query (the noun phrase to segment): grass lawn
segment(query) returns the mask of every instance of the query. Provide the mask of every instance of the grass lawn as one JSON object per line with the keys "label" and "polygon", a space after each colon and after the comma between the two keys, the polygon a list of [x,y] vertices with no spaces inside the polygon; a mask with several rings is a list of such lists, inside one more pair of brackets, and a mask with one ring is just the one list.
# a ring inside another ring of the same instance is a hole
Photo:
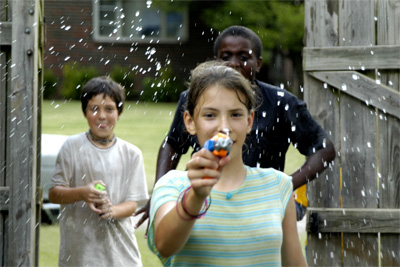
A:
{"label": "grass lawn", "polygon": [[[115,130],[116,135],[121,138],[138,146],[142,151],[144,159],[148,188],[151,192],[154,182],[157,156],[160,146],[168,131],[175,112],[176,104],[153,103],[149,104],[130,102],[126,102],[125,106]],[[88,130],[88,124],[81,111],[80,102],[76,101],[44,101],[42,105],[42,133],[49,134],[73,135]],[[40,231],[39,266],[57,266],[58,260],[59,236],[59,229],[58,225],[47,226],[42,224]],[[156,267],[161,265],[157,257],[149,251],[144,237],[145,229],[142,227],[136,231],[136,235],[141,253],[144,266]],[[286,158],[286,163],[285,172],[290,174],[300,166],[304,162],[304,157],[300,154],[291,146]],[[190,153],[186,153],[181,159],[178,169],[184,169]],[[304,236],[301,236],[302,244],[304,244]]]}

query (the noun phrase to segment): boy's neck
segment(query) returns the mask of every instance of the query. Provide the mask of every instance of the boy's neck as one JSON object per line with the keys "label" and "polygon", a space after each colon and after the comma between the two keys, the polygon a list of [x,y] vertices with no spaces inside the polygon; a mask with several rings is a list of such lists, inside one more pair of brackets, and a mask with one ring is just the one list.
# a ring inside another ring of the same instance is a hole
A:
{"label": "boy's neck", "polygon": [[116,139],[115,133],[112,138],[108,139],[109,138],[102,138],[96,137],[93,135],[91,130],[89,128],[89,132],[88,130],[87,135],[90,141],[97,146],[104,147],[109,147],[113,145]]}

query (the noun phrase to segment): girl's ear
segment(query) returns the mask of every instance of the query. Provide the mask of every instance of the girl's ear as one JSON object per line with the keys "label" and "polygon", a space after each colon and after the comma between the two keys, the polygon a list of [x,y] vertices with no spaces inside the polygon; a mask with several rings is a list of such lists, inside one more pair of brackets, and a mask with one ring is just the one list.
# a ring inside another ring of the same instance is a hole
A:
{"label": "girl's ear", "polygon": [[186,129],[191,135],[195,135],[196,133],[196,129],[193,118],[192,117],[187,110],[186,112],[185,110],[184,117],[184,121]]}
{"label": "girl's ear", "polygon": [[255,114],[254,110],[251,110],[251,111],[248,117],[247,133],[249,134],[251,131],[254,120],[254,116]]}

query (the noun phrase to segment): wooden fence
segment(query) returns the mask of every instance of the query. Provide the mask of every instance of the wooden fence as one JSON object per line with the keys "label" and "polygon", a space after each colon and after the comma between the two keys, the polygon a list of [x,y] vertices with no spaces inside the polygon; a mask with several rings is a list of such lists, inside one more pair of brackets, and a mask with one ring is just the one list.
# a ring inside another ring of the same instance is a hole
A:
{"label": "wooden fence", "polygon": [[306,46],[303,53],[305,99],[312,114],[328,133],[336,148],[338,156],[326,172],[308,185],[308,195],[310,207],[307,216],[307,260],[309,265],[322,266],[400,266],[400,0],[305,0],[305,30]]}
{"label": "wooden fence", "polygon": [[44,0],[0,0],[0,151],[0,266],[38,266],[38,249],[40,214],[40,172],[41,100],[43,53],[43,10]]}

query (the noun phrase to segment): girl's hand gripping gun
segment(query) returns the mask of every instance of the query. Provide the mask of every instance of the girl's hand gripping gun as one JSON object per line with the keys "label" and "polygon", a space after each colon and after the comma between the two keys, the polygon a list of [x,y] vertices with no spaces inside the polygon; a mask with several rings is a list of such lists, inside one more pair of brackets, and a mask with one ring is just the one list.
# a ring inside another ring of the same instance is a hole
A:
{"label": "girl's hand gripping gun", "polygon": [[[229,138],[230,137],[226,134],[219,133],[213,137],[205,142],[203,146],[203,148],[205,148],[210,151],[215,155],[221,158],[226,156],[229,155],[231,147],[233,143],[233,141]],[[204,177],[205,179],[209,179],[209,177]],[[229,131],[226,132],[229,133]]]}

